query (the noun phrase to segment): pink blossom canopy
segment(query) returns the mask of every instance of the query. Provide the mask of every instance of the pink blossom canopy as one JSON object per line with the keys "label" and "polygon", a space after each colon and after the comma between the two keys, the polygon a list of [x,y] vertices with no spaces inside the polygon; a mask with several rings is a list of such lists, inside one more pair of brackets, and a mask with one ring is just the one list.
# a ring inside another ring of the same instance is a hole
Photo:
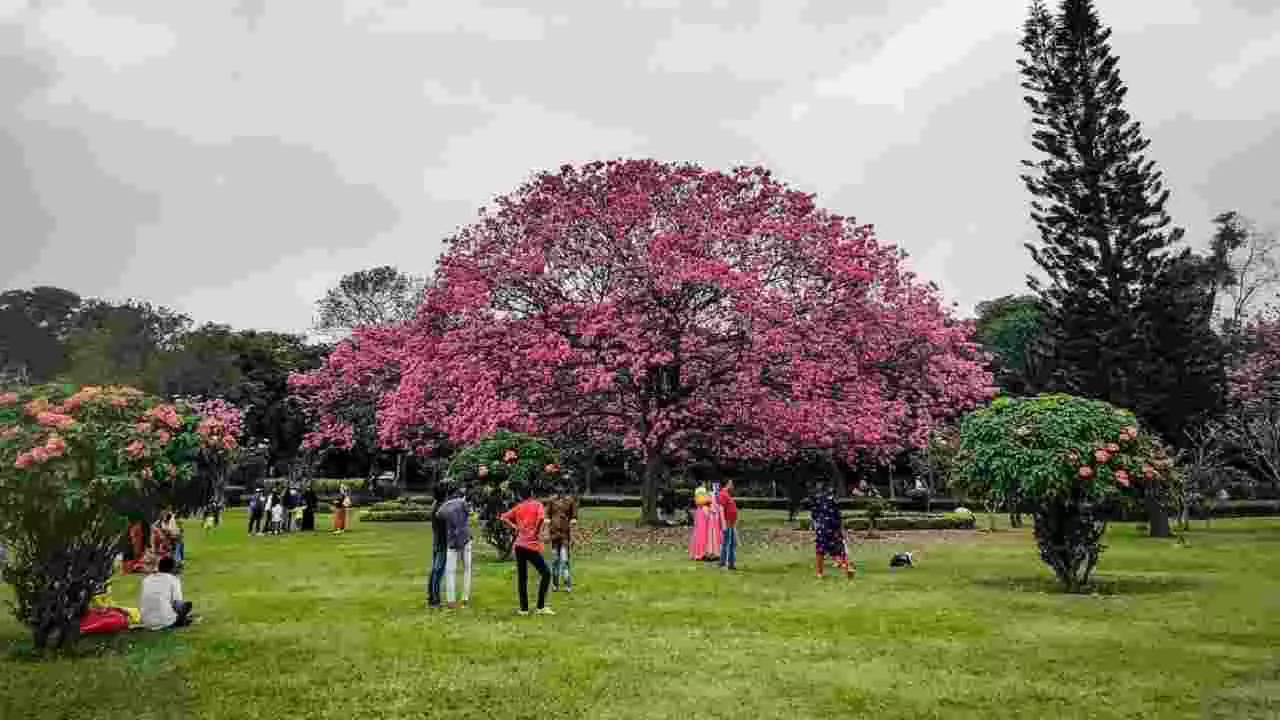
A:
{"label": "pink blossom canopy", "polygon": [[438,433],[462,444],[499,430],[617,436],[649,457],[680,456],[696,448],[728,458],[782,457],[801,447],[830,447],[846,458],[861,450],[882,454],[924,445],[936,424],[992,396],[991,378],[971,337],[972,325],[952,318],[935,293],[902,268],[900,252],[877,242],[870,227],[816,208],[812,196],[788,188],[757,167],[724,173],[646,160],[623,160],[562,169],[535,177],[452,238],[417,319],[398,327],[362,330],[335,351],[322,369],[292,380],[320,417],[315,441],[351,442],[352,423],[341,418],[341,404],[356,394],[376,404],[378,441],[386,447],[417,447]]}

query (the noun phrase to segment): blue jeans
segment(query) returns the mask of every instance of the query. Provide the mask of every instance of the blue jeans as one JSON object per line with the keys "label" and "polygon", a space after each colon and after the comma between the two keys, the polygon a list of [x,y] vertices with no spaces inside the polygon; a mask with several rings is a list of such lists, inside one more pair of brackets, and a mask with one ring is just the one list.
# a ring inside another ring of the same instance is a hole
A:
{"label": "blue jeans", "polygon": [[720,566],[735,569],[736,565],[736,551],[737,541],[736,528],[724,528],[722,532],[722,543],[720,561]]}
{"label": "blue jeans", "polygon": [[572,588],[571,562],[568,542],[567,543],[553,544],[553,549],[551,567],[552,580],[557,589],[563,583],[566,588]]}
{"label": "blue jeans", "polygon": [[441,586],[445,574],[447,559],[447,553],[445,548],[433,548],[432,561],[427,590],[429,605],[437,606],[441,604]]}

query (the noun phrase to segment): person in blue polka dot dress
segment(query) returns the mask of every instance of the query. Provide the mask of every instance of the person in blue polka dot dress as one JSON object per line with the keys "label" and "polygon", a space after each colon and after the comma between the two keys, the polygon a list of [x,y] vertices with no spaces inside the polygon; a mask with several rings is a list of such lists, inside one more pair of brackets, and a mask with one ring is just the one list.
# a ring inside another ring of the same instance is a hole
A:
{"label": "person in blue polka dot dress", "polygon": [[853,579],[855,571],[849,560],[841,513],[833,494],[827,485],[819,485],[811,499],[811,515],[812,525],[815,532],[816,568],[817,578],[824,578],[824,560],[829,555],[839,568],[843,570],[849,579]]}

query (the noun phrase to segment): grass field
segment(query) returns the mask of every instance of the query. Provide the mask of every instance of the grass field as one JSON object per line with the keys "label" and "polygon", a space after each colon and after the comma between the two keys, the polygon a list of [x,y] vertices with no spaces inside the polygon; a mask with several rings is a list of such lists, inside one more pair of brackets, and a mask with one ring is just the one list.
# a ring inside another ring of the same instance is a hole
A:
{"label": "grass field", "polygon": [[[472,609],[428,612],[422,602],[431,532],[426,524],[359,524],[344,536],[316,534],[248,539],[239,513],[211,535],[189,529],[186,592],[204,618],[199,626],[175,633],[134,632],[108,640],[85,640],[74,658],[33,660],[24,631],[6,616],[0,623],[0,718],[772,718],[777,717],[990,718],[1280,717],[1280,519],[1224,521],[1188,533],[1185,544],[1141,538],[1131,525],[1111,528],[1096,596],[1062,596],[1039,561],[1028,531],[917,533],[859,543],[859,579],[814,579],[808,536],[784,530],[779,514],[745,512],[739,573],[729,574],[682,559],[682,533],[606,526],[633,511],[590,510],[575,566],[577,593],[552,598],[557,617],[514,617],[513,565],[493,563],[491,550],[479,544]],[[886,559],[897,549],[918,549],[919,568],[891,572]],[[136,578],[117,581],[114,596],[136,605]]]}

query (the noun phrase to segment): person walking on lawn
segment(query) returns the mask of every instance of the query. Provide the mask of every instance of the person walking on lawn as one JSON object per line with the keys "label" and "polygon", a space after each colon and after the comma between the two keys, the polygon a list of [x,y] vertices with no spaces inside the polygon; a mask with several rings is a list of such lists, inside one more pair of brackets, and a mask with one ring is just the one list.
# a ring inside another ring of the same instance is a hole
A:
{"label": "person walking on lawn", "polygon": [[560,591],[562,581],[565,592],[572,592],[571,552],[572,538],[572,530],[577,522],[577,498],[568,493],[562,481],[557,486],[555,495],[548,502],[549,527],[553,553],[551,565],[553,591]]}
{"label": "person walking on lawn", "polygon": [[542,554],[544,547],[540,538],[543,524],[546,520],[546,510],[543,504],[533,497],[529,487],[521,486],[517,494],[521,501],[510,510],[500,515],[499,519],[516,533],[514,548],[517,564],[517,585],[520,605],[518,615],[529,615],[528,582],[528,568],[531,564],[540,575],[537,607],[535,613],[539,615],[555,615],[554,611],[546,605],[546,597],[550,583],[550,573]]}
{"label": "person walking on lawn", "polygon": [[832,493],[828,488],[821,486],[814,493],[811,506],[811,520],[815,535],[816,565],[816,576],[821,579],[824,575],[824,561],[826,556],[831,556],[839,568],[843,569],[850,580],[854,577],[855,571],[849,559],[842,517],[837,503]]}
{"label": "person walking on lawn", "polygon": [[721,569],[736,570],[737,533],[736,526],[738,515],[738,509],[732,493],[734,486],[733,478],[728,478],[720,490],[718,501],[721,509],[722,527],[722,534],[720,563]]}

